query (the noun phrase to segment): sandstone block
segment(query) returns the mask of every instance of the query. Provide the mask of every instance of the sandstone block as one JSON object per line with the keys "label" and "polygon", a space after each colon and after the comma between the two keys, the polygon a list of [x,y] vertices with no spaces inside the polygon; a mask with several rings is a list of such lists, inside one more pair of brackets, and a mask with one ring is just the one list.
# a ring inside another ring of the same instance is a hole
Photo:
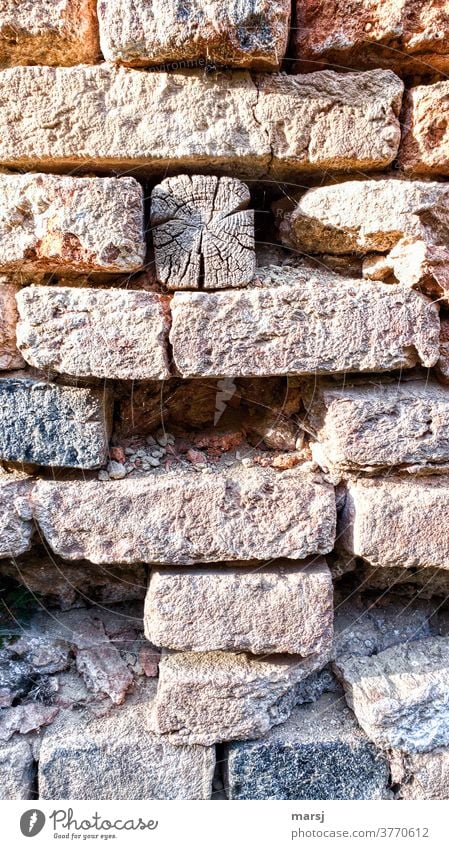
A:
{"label": "sandstone block", "polygon": [[328,65],[361,69],[377,67],[392,68],[398,73],[411,74],[428,74],[436,71],[447,72],[449,68],[449,52],[447,46],[449,34],[449,14],[444,0],[382,0],[381,4],[373,0],[362,0],[349,6],[342,0],[334,0],[318,3],[313,0],[296,0],[296,51],[299,69],[308,71]]}
{"label": "sandstone block", "polygon": [[143,190],[134,178],[80,178],[38,174],[0,174],[0,270],[10,272],[19,271],[27,274],[62,271],[67,275],[71,273],[127,273],[137,270],[143,265],[146,252],[143,228]]}
{"label": "sandstone block", "polygon": [[414,287],[435,299],[442,305],[447,306],[449,295],[449,249],[443,245],[434,245],[428,244],[422,239],[412,237],[400,240],[390,252],[385,261],[391,268],[397,281]]}
{"label": "sandstone block", "polygon": [[32,286],[21,290],[17,296],[20,319],[17,330],[18,345],[26,361],[36,368],[78,376],[130,380],[134,379],[163,380],[170,376],[166,340],[170,323],[166,299],[155,292],[121,290],[39,286]]}
{"label": "sandstone block", "polygon": [[348,704],[354,711],[358,721],[370,739],[380,747],[397,749],[404,752],[424,752],[449,744],[449,727],[448,723],[449,705],[449,639],[441,636],[398,645],[370,657],[343,657],[336,661],[335,667],[344,687]]}
{"label": "sandstone block", "polygon": [[183,651],[245,650],[255,654],[278,652],[306,655],[324,651],[331,641],[333,616],[331,574],[324,559],[315,558],[310,565],[280,561],[259,569],[252,567],[177,570],[156,568],[152,571],[145,606],[145,624],[146,636],[153,644]]}
{"label": "sandstone block", "polygon": [[0,65],[75,65],[83,63],[92,63],[98,60],[100,55],[96,9],[96,0],[46,0],[18,2],[14,0],[0,0]]}
{"label": "sandstone block", "polygon": [[271,730],[261,739],[256,741],[232,743],[226,748],[225,779],[229,799],[290,800],[383,799],[390,798],[388,787],[389,770],[386,758],[370,743],[339,695],[325,694],[318,701],[295,709],[285,724]]}
{"label": "sandstone block", "polygon": [[250,194],[246,185],[234,178],[197,175],[180,175],[165,180],[153,189],[151,197],[151,222],[155,253],[155,264],[157,279],[172,289],[197,288],[214,289],[245,285],[254,278],[256,264],[254,226],[254,211],[246,209],[250,202]]}
{"label": "sandstone block", "polygon": [[284,655],[256,657],[245,653],[219,652],[195,653],[167,653],[161,660],[159,667],[159,684],[151,715],[151,726],[158,734],[166,735],[174,745],[193,744],[208,745],[227,740],[256,738],[287,719],[296,703],[295,687],[313,672],[323,667],[329,659],[329,653],[312,655],[307,658],[289,657]]}
{"label": "sandstone block", "polygon": [[404,171],[415,174],[444,175],[449,175],[449,143],[448,124],[449,118],[448,105],[449,83],[445,80],[428,86],[418,86],[409,90],[406,95],[404,102],[404,130],[399,155],[399,162]]}
{"label": "sandstone block", "polygon": [[400,787],[397,792],[399,799],[414,800],[447,800],[449,791],[449,747],[440,747],[429,752],[408,754],[394,750],[390,756],[391,777],[393,782]]}
{"label": "sandstone block", "polygon": [[0,404],[2,411],[0,422],[0,457],[9,461],[81,468],[93,468],[101,465],[107,460],[108,444],[111,428],[112,398],[108,390],[98,390],[65,386],[43,382],[30,378],[9,377],[0,379]]}
{"label": "sandstone block", "polygon": [[8,69],[0,73],[0,164],[31,170],[69,171],[78,167],[100,170],[131,170],[135,173],[166,174],[168,170],[208,171],[255,178],[269,172],[276,175],[329,168],[340,171],[353,167],[368,170],[385,168],[396,156],[400,138],[398,117],[402,99],[403,83],[389,70],[340,75],[328,71],[305,76],[263,75],[252,78],[248,72],[229,73],[216,77],[199,72],[175,73],[146,73],[105,64],[94,67],[58,68],[33,67]]}
{"label": "sandstone block", "polygon": [[173,0],[167,3],[158,2],[144,3],[138,1],[110,0],[98,4],[101,46],[105,59],[134,67],[170,63],[174,65],[173,70],[201,60],[220,65],[260,69],[273,71],[280,67],[287,48],[291,8],[290,0],[275,0],[269,3],[264,0],[225,0],[209,0],[205,3],[195,0],[182,8]]}
{"label": "sandstone block", "polygon": [[319,477],[302,472],[299,467],[280,473],[272,469],[237,469],[203,476],[190,468],[184,472],[170,472],[153,477],[109,482],[87,481],[59,482],[39,481],[34,494],[34,515],[52,549],[66,559],[87,559],[94,563],[157,563],[175,565],[282,557],[301,559],[311,555],[331,551],[334,542],[335,500],[333,488]]}
{"label": "sandstone block", "polygon": [[420,361],[429,367],[437,362],[439,350],[439,330],[438,307],[432,304],[423,296],[407,287],[391,286],[382,283],[362,284],[357,280],[338,278],[333,282],[321,282],[319,271],[297,286],[292,283],[274,288],[208,293],[176,293],[171,302],[173,322],[170,334],[175,366],[183,377],[217,377],[326,374],[344,372],[384,371],[412,367]]}
{"label": "sandstone block", "polygon": [[54,725],[45,735],[41,745],[39,765],[39,783],[40,797],[44,799],[117,799],[136,800],[179,799],[190,800],[210,798],[215,760],[214,749],[201,746],[172,746],[168,741],[153,734],[147,728],[148,700],[154,696],[153,684],[145,701],[130,703],[100,718],[96,718],[71,712],[59,723]]}
{"label": "sandstone block", "polygon": [[361,470],[373,471],[398,467],[415,471],[438,469],[449,465],[449,389],[431,381],[411,380],[398,383],[371,382],[366,384],[342,385],[327,383],[310,389],[306,401],[309,405],[309,421],[316,438],[312,448],[313,457],[324,467],[338,472]]}
{"label": "sandstone block", "polygon": [[0,474],[0,558],[16,557],[25,552],[30,548],[33,526],[29,498],[33,484],[32,479],[25,476],[8,474]]}
{"label": "sandstone block", "polygon": [[0,785],[0,801],[33,799],[34,781],[34,772],[33,755],[29,743],[21,739],[8,742],[1,742],[0,747],[0,769],[2,777]]}
{"label": "sandstone block", "polygon": [[346,499],[340,517],[338,540],[341,547],[351,554],[362,558],[374,566],[385,567],[419,568],[434,567],[441,569],[449,569],[449,540],[445,532],[449,506],[449,482],[445,475],[439,476],[408,479],[396,477],[373,479],[361,479],[350,481],[346,486]]}
{"label": "sandstone block", "polygon": [[11,369],[21,369],[25,364],[24,360],[17,348],[16,337],[16,326],[18,317],[15,296],[19,289],[19,287],[13,284],[4,282],[0,278],[0,371]]}
{"label": "sandstone block", "polygon": [[285,244],[309,253],[329,253],[336,254],[380,252],[391,250],[402,237],[417,237],[428,243],[440,245],[446,243],[449,238],[448,210],[449,206],[449,187],[442,183],[385,178],[370,180],[351,180],[310,189],[303,194],[292,211],[283,212],[283,205],[279,206],[279,231],[281,239]]}

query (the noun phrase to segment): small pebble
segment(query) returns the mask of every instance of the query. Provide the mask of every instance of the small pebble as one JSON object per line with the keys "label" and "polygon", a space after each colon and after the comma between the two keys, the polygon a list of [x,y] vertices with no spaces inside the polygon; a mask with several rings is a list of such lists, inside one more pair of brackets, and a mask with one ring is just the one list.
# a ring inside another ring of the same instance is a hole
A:
{"label": "small pebble", "polygon": [[126,470],[125,466],[121,463],[114,461],[110,461],[107,467],[107,471],[109,476],[112,480],[116,480],[123,479],[126,475]]}
{"label": "small pebble", "polygon": [[142,470],[146,471],[150,470],[151,467],[149,463],[148,462],[144,462],[142,465]]}
{"label": "small pebble", "polygon": [[157,436],[157,441],[160,446],[165,447],[168,443],[169,440],[168,439],[167,434],[164,434],[160,436]]}
{"label": "small pebble", "polygon": [[149,457],[147,461],[148,465],[155,468],[161,465],[159,459],[153,457]]}
{"label": "small pebble", "polygon": [[131,456],[135,454],[135,450],[134,449],[130,447],[126,447],[124,450],[125,450],[125,455],[127,456]]}
{"label": "small pebble", "polygon": [[152,446],[156,444],[156,442],[155,438],[151,435],[150,435],[146,437],[146,444],[150,446]]}
{"label": "small pebble", "polygon": [[108,472],[105,470],[100,470],[98,473],[98,480],[101,481],[106,481],[110,479],[109,476]]}
{"label": "small pebble", "polygon": [[252,459],[248,457],[244,457],[241,462],[244,467],[250,467],[253,465],[253,461]]}

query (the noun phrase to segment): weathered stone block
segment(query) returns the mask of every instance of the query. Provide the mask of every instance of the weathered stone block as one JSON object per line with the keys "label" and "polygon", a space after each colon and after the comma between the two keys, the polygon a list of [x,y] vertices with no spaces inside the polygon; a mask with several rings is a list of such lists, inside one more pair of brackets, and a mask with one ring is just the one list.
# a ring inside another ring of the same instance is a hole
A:
{"label": "weathered stone block", "polygon": [[59,482],[39,481],[34,491],[33,502],[34,515],[52,549],[66,559],[87,559],[95,563],[132,563],[141,562],[180,565],[191,565],[195,563],[285,557],[298,560],[314,554],[329,552],[333,547],[335,528],[335,500],[333,488],[319,477],[302,472],[299,467],[280,473],[272,469],[244,469],[238,467],[228,473],[200,474],[192,469],[137,479],[107,482],[89,481]]}
{"label": "weathered stone block", "polygon": [[11,369],[21,369],[25,364],[24,360],[17,348],[16,337],[16,326],[18,317],[15,296],[19,289],[19,287],[13,284],[5,282],[0,278],[0,371]]}
{"label": "weathered stone block", "polygon": [[449,14],[444,0],[384,0],[380,3],[372,0],[362,0],[349,6],[342,0],[328,0],[318,3],[314,0],[296,0],[296,53],[300,70],[309,71],[327,65],[360,69],[378,67],[391,68],[400,73],[424,75],[438,71],[445,72],[449,71],[449,52],[447,46],[449,35]]}
{"label": "weathered stone block", "polygon": [[425,752],[449,744],[449,639],[441,636],[398,645],[370,657],[340,657],[335,664],[335,669],[343,684],[348,704],[354,711],[358,721],[370,739],[383,748],[391,748],[410,753]]}
{"label": "weathered stone block", "polygon": [[32,751],[29,743],[24,740],[16,740],[8,742],[1,742],[0,747],[0,768],[2,779],[0,783],[0,801],[33,799],[34,781],[35,774]]}
{"label": "weathered stone block", "polygon": [[2,412],[0,419],[0,457],[5,460],[46,465],[92,468],[99,466],[106,462],[112,417],[112,397],[109,390],[98,390],[47,383],[30,378],[9,377],[0,379],[0,405]]}
{"label": "weathered stone block", "polygon": [[441,747],[425,753],[411,754],[395,751],[390,754],[391,777],[394,784],[399,785],[397,795],[400,799],[413,800],[447,800],[449,796],[449,747]]}
{"label": "weathered stone block", "polygon": [[[146,251],[143,226],[143,190],[134,178],[80,178],[38,174],[0,174],[0,270],[10,272],[17,271],[28,274],[61,271],[66,275],[73,273],[127,273],[139,269],[144,263]],[[21,105],[29,99],[25,98],[18,101]]]}
{"label": "weathered stone block", "polygon": [[247,208],[250,202],[250,194],[246,185],[234,178],[197,175],[180,175],[165,180],[153,189],[151,197],[151,222],[155,253],[155,267],[157,279],[172,289],[197,288],[214,289],[245,285],[253,279],[256,266],[254,224],[254,212]]}
{"label": "weathered stone block", "polygon": [[256,738],[287,719],[296,703],[295,687],[313,672],[324,667],[329,659],[329,652],[312,655],[306,658],[288,657],[284,655],[256,657],[244,653],[222,652],[193,653],[193,652],[163,654],[159,667],[159,682],[157,694],[152,709],[151,726],[158,734],[166,735],[174,745],[193,744],[208,745],[225,740]]}
{"label": "weathered stone block", "polygon": [[170,321],[167,300],[155,292],[108,289],[32,286],[21,290],[17,296],[20,319],[17,329],[18,345],[26,361],[37,368],[78,376],[91,376],[130,380],[134,379],[163,380],[170,376],[166,343]]}
{"label": "weathered stone block", "polygon": [[449,320],[442,316],[440,328],[440,356],[435,368],[435,372],[436,376],[440,382],[445,384],[449,383]]}
{"label": "weathered stone block", "polygon": [[369,180],[351,180],[310,189],[301,196],[293,210],[285,211],[283,202],[278,208],[280,237],[285,244],[309,253],[327,253],[336,254],[380,252],[391,250],[402,237],[418,237],[426,242],[441,245],[449,239],[449,188],[448,184],[415,180],[409,181],[392,178]]}
{"label": "weathered stone block", "polygon": [[449,507],[449,480],[445,475],[408,479],[396,477],[352,480],[346,484],[346,496],[339,522],[338,542],[341,547],[351,554],[364,559],[374,566],[412,568],[435,567],[441,569],[449,569],[449,539],[445,531]]}
{"label": "weathered stone block", "polygon": [[269,172],[273,174],[315,170],[383,169],[395,158],[400,140],[399,113],[402,99],[403,83],[389,70],[340,75],[329,72],[301,76],[271,75],[251,77],[247,71],[207,77],[203,71],[184,73],[145,73],[104,64],[95,67],[59,68],[32,67],[8,69],[0,73],[0,164],[35,170],[70,171],[76,167],[164,174],[169,170],[210,171],[254,178]]}
{"label": "weathered stone block", "polygon": [[288,285],[273,288],[211,293],[175,293],[171,303],[173,321],[170,335],[175,365],[183,377],[217,377],[325,374],[343,372],[383,371],[412,367],[420,361],[429,367],[437,362],[439,353],[439,329],[438,308],[420,294],[404,286],[391,286],[381,283],[363,285],[360,281],[341,278],[321,284],[319,272],[293,285],[294,275]]}
{"label": "weathered stone block", "polygon": [[153,644],[183,651],[245,650],[255,654],[278,652],[307,655],[328,649],[332,636],[333,611],[331,574],[325,561],[317,558],[310,564],[296,564],[289,561],[280,561],[259,569],[248,567],[179,570],[157,568],[152,571],[145,606],[145,623],[146,635]]}
{"label": "weathered stone block", "polygon": [[399,154],[399,162],[404,171],[416,174],[449,175],[449,137],[448,128],[449,116],[448,105],[449,83],[445,80],[431,85],[414,87],[408,91],[404,100],[404,131]]}
{"label": "weathered stone block", "polygon": [[155,685],[148,687],[147,699],[138,703],[129,703],[98,719],[71,712],[47,732],[42,741],[39,764],[39,796],[44,799],[118,799],[133,800],[182,799],[187,800],[210,799],[215,758],[214,749],[198,746],[174,746],[149,731],[147,721],[149,704],[154,695]]}
{"label": "weathered stone block", "polygon": [[96,9],[96,0],[44,0],[34,1],[0,0],[0,65],[75,65],[83,63],[92,63],[98,60],[100,55]]}
{"label": "weathered stone block", "polygon": [[233,743],[226,747],[225,780],[229,799],[290,800],[383,799],[390,798],[388,787],[389,770],[387,760],[367,739],[339,694],[325,694],[316,702],[295,709],[285,724],[273,729],[260,740],[240,743]]}
{"label": "weathered stone block", "polygon": [[316,437],[312,450],[313,456],[321,466],[339,472],[364,469],[368,471],[386,469],[396,466],[413,471],[439,469],[449,465],[449,389],[434,382],[423,380],[411,380],[398,383],[371,382],[366,384],[342,385],[327,383],[313,387],[305,397],[309,407],[309,422]]}
{"label": "weathered stone block", "polygon": [[245,0],[241,2],[234,0],[209,0],[205,3],[195,0],[182,8],[175,1],[144,3],[138,1],[109,0],[98,5],[101,46],[105,59],[134,67],[170,63],[173,70],[195,64],[200,60],[213,64],[275,71],[280,67],[287,48],[291,8],[290,0]]}
{"label": "weathered stone block", "polygon": [[25,476],[12,474],[0,474],[0,558],[16,557],[25,552],[30,548],[32,534],[34,529],[29,499],[33,483],[32,479]]}

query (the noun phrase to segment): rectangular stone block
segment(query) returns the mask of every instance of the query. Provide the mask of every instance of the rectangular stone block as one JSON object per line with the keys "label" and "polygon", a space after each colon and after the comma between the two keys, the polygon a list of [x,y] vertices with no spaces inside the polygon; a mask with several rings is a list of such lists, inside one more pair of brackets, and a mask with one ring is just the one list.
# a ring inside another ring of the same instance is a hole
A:
{"label": "rectangular stone block", "polygon": [[404,100],[404,130],[399,155],[399,162],[403,170],[415,174],[436,175],[449,175],[449,135],[448,131],[449,113],[448,101],[449,93],[449,82],[444,80],[431,85],[413,87],[408,91]]}
{"label": "rectangular stone block", "polygon": [[210,799],[215,761],[214,749],[201,746],[174,746],[149,731],[147,719],[149,705],[154,697],[155,685],[150,685],[147,689],[146,700],[116,708],[107,715],[98,718],[72,711],[45,733],[40,750],[39,769],[39,794],[41,799],[116,800],[171,800],[175,799],[192,800]]}
{"label": "rectangular stone block", "polygon": [[410,381],[383,383],[376,381],[364,384],[340,385],[327,382],[319,386],[311,387],[304,398],[308,408],[308,421],[316,438],[312,447],[313,457],[322,467],[340,473],[352,470],[373,471],[397,467],[411,471],[442,470],[449,465],[449,388],[428,380],[410,380]]}
{"label": "rectangular stone block", "polygon": [[0,379],[0,459],[49,466],[64,466],[80,468],[95,468],[106,462],[112,422],[112,399],[109,390],[97,390],[52,384],[30,378],[9,377]]}
{"label": "rectangular stone block", "polygon": [[385,168],[396,156],[400,138],[398,117],[402,99],[403,83],[389,70],[339,75],[329,71],[300,77],[265,74],[253,78],[246,72],[205,76],[204,71],[183,73],[146,73],[105,64],[94,67],[58,68],[35,67],[7,69],[0,73],[0,164],[31,170],[69,171],[78,167],[100,171],[115,169],[150,174],[204,170],[254,178],[270,173],[276,175],[308,171]]}
{"label": "rectangular stone block", "polygon": [[164,654],[159,666],[159,683],[156,697],[152,707],[150,723],[153,730],[166,737],[175,745],[210,745],[227,740],[256,738],[266,733],[272,726],[280,724],[288,718],[297,700],[295,688],[313,672],[323,668],[329,660],[329,652],[303,658],[280,656],[266,656],[259,658],[244,653],[222,652],[207,652],[203,653],[184,652]]}
{"label": "rectangular stone block", "polygon": [[1,66],[28,65],[73,65],[97,62],[100,56],[96,0],[39,0],[35,2],[31,0],[0,0],[0,62]]}
{"label": "rectangular stone block", "polygon": [[25,366],[25,361],[17,348],[16,335],[16,326],[18,318],[15,296],[20,289],[20,287],[8,282],[4,282],[5,278],[0,278],[0,371],[14,369],[19,369]]}
{"label": "rectangular stone block", "polygon": [[427,243],[439,245],[444,244],[449,240],[449,186],[443,183],[389,178],[366,180],[350,180],[310,189],[297,198],[293,209],[283,201],[277,207],[279,234],[282,242],[290,247],[312,254],[361,254],[385,252],[391,250],[403,237],[420,239]]}
{"label": "rectangular stone block", "polygon": [[364,559],[374,566],[383,567],[419,568],[434,567],[440,569],[449,569],[449,536],[445,531],[449,513],[449,479],[443,475],[434,477],[408,478],[393,477],[353,480],[347,483],[344,506],[340,514],[338,536],[339,546],[351,554]]}
{"label": "rectangular stone block", "polygon": [[103,289],[39,286],[23,288],[17,296],[20,319],[17,330],[18,345],[26,361],[37,368],[76,376],[131,380],[135,379],[154,380],[169,379],[170,373],[166,341],[170,324],[168,300],[155,292]]}
{"label": "rectangular stone block", "polygon": [[302,472],[299,467],[279,473],[272,469],[248,469],[236,467],[235,471],[201,474],[194,470],[171,472],[145,478],[106,482],[92,481],[55,482],[39,480],[34,492],[33,503],[34,516],[52,549],[68,560],[87,559],[94,563],[131,563],[142,562],[175,565],[283,557],[298,559],[332,550],[335,532],[335,498],[333,488],[318,476]]}
{"label": "rectangular stone block", "polygon": [[323,651],[331,645],[333,626],[333,591],[330,571],[324,559],[315,558],[310,564],[279,561],[259,568],[249,567],[190,569],[181,570],[156,568],[152,570],[145,606],[144,620],[146,636],[155,645],[185,651],[245,650],[254,654],[289,653],[305,656]]}
{"label": "rectangular stone block", "polygon": [[334,0],[318,3],[314,0],[296,0],[296,52],[298,69],[308,71],[325,66],[347,67],[359,69],[376,67],[391,68],[399,73],[425,75],[438,71],[447,73],[449,69],[449,51],[447,46],[449,35],[449,14],[445,0],[384,0],[380,3],[372,0],[362,0],[349,6],[342,0]]}
{"label": "rectangular stone block", "polygon": [[287,49],[291,8],[290,0],[244,0],[240,3],[235,0],[190,0],[189,4],[182,7],[174,0],[143,3],[139,0],[109,0],[98,4],[101,47],[105,59],[133,67],[168,64],[167,71],[180,69],[206,63],[271,71],[279,69]]}
{"label": "rectangular stone block", "polygon": [[344,372],[384,371],[412,367],[418,363],[430,366],[437,362],[439,354],[439,327],[438,308],[422,295],[408,288],[380,283],[365,284],[360,281],[340,278],[320,280],[320,272],[312,273],[305,280],[299,273],[296,285],[293,271],[289,284],[272,288],[210,293],[176,292],[171,303],[173,320],[170,336],[175,366],[183,377],[217,377],[326,374]]}
{"label": "rectangular stone block", "polygon": [[[368,740],[339,694],[325,694],[318,701],[296,708],[284,724],[269,731],[261,740],[231,743],[225,750],[225,783],[229,800],[337,800],[386,799],[391,797],[388,787],[389,772],[387,760]],[[308,828],[310,823],[299,822],[291,824],[293,828]]]}
{"label": "rectangular stone block", "polygon": [[370,657],[340,657],[335,664],[337,673],[342,681],[349,706],[354,710],[358,721],[370,739],[380,747],[396,749],[407,753],[424,752],[449,744],[449,638],[433,637],[396,646]]}
{"label": "rectangular stone block", "polygon": [[16,557],[30,549],[32,533],[34,529],[29,501],[33,480],[24,475],[6,474],[0,473],[0,558]]}
{"label": "rectangular stone block", "polygon": [[[111,178],[80,178],[42,174],[1,174],[0,180],[0,271],[11,272],[19,271],[23,274],[62,272],[67,276],[73,273],[130,273],[142,267],[146,252],[143,215],[143,190],[133,177]],[[27,114],[33,114],[28,97],[17,102],[17,108],[22,108],[27,101]],[[40,68],[44,72],[55,73],[50,69]]]}

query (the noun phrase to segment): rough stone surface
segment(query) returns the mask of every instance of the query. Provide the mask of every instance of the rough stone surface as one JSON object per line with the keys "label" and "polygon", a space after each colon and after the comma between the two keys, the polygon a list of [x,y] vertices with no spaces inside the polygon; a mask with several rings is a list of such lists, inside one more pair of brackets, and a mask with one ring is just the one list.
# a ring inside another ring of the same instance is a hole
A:
{"label": "rough stone surface", "polygon": [[75,65],[83,63],[92,63],[98,60],[100,54],[96,10],[96,0],[42,0],[36,2],[32,0],[0,0],[0,65]]}
{"label": "rough stone surface", "polygon": [[449,796],[449,747],[441,747],[425,753],[413,754],[407,754],[397,751],[392,752],[390,756],[391,777],[393,782],[399,786],[397,793],[398,798],[408,800],[447,800]]}
{"label": "rough stone surface", "polygon": [[199,60],[220,65],[270,70],[279,69],[287,48],[291,7],[290,0],[225,0],[192,1],[181,7],[176,1],[143,3],[138,0],[108,0],[98,5],[101,47],[105,59],[134,67],[173,63],[175,69]]}
{"label": "rough stone surface", "polygon": [[26,559],[0,562],[0,576],[7,576],[14,579],[34,593],[45,599],[45,606],[56,606],[64,610],[74,606],[80,606],[87,601],[103,605],[145,598],[146,572],[144,565],[122,565],[103,567],[86,562],[66,563],[53,555],[49,556],[40,552],[27,555]]}
{"label": "rough stone surface", "polygon": [[[111,178],[81,178],[40,174],[0,174],[0,270],[10,272],[16,271],[26,274],[61,271],[66,275],[73,273],[130,273],[142,267],[146,250],[143,229],[143,192],[138,182],[133,177]],[[27,114],[33,116],[32,107],[28,103]]]}
{"label": "rough stone surface", "polygon": [[30,378],[7,377],[0,379],[0,404],[2,411],[0,422],[0,458],[12,461],[47,465],[92,468],[100,466],[106,461],[111,427],[112,399],[107,389],[100,390],[52,384]]}
{"label": "rough stone surface", "polygon": [[439,381],[444,384],[449,383],[449,319],[442,317],[440,325],[440,356],[435,368],[435,373]]}
{"label": "rough stone surface", "polygon": [[128,380],[134,379],[163,380],[170,376],[166,343],[170,321],[166,299],[157,293],[116,289],[102,289],[32,286],[22,290],[17,296],[20,319],[17,330],[18,345],[26,361],[37,368],[78,376],[92,376]]}
{"label": "rough stone surface", "polygon": [[[337,596],[335,603],[334,642],[334,654],[337,659],[343,655],[356,656],[371,656],[395,645],[438,635],[438,625],[433,616],[434,608],[432,604],[421,600],[421,594],[410,604],[404,604],[400,596],[392,600],[387,594],[381,594],[377,605],[370,595],[368,600],[362,599],[355,593],[349,596],[348,600],[341,602]],[[366,592],[367,586],[361,580],[361,590]]]}
{"label": "rough stone surface", "polygon": [[449,639],[441,636],[395,646],[370,657],[342,657],[335,662],[335,669],[344,686],[347,702],[354,711],[358,721],[370,739],[381,747],[397,749],[404,752],[424,752],[449,744],[449,727],[448,723],[449,703]]}
{"label": "rough stone surface", "polygon": [[305,72],[328,65],[361,69],[377,67],[391,68],[400,73],[430,74],[436,71],[447,72],[449,68],[449,52],[447,46],[449,35],[449,15],[445,0],[384,0],[362,0],[349,6],[342,0],[327,0],[318,3],[314,0],[296,0],[296,52],[299,68]]}
{"label": "rough stone surface", "polygon": [[200,288],[211,289],[245,285],[253,279],[256,266],[254,224],[254,212],[247,208],[250,202],[249,188],[240,181],[232,178],[197,175],[180,175],[165,180],[153,189],[151,197],[151,222],[155,253],[155,267],[157,279],[171,289]]}
{"label": "rough stone surface", "polygon": [[325,561],[317,558],[310,565],[296,564],[284,560],[262,568],[246,567],[177,570],[171,569],[154,569],[151,574],[145,609],[145,625],[147,638],[154,644],[183,651],[246,650],[254,654],[278,652],[306,655],[324,651],[332,638],[332,624],[333,616],[331,575]]}
{"label": "rough stone surface", "polygon": [[25,363],[23,358],[17,348],[16,337],[16,326],[18,317],[15,296],[19,289],[15,284],[5,283],[0,278],[0,371],[11,369],[19,369],[24,367]]}
{"label": "rough stone surface", "polygon": [[260,740],[230,744],[226,751],[225,778],[229,799],[289,800],[382,799],[390,798],[388,787],[388,762],[367,739],[339,695],[325,694],[316,702],[295,709],[285,724],[272,730]]}
{"label": "rough stone surface", "polygon": [[428,367],[437,363],[439,352],[439,328],[438,307],[432,304],[422,295],[408,288],[378,283],[363,286],[357,281],[341,278],[332,283],[321,282],[319,272],[295,287],[291,284],[270,289],[258,289],[212,293],[175,293],[172,302],[173,321],[170,335],[175,365],[183,377],[222,377],[278,375],[300,375],[363,371],[382,371],[415,366],[419,361]]}
{"label": "rough stone surface", "polygon": [[447,477],[445,475],[410,479],[395,477],[353,480],[346,485],[346,498],[339,522],[338,544],[349,553],[362,558],[372,565],[382,567],[422,568],[431,567],[449,570],[449,541],[444,531],[446,525],[449,505],[449,486]]}
{"label": "rough stone surface", "polygon": [[32,535],[34,530],[29,499],[32,487],[32,480],[20,475],[6,474],[0,474],[0,558],[16,557],[30,549]]}
{"label": "rough stone surface", "polygon": [[427,380],[410,380],[410,381],[383,383],[374,381],[358,385],[336,385],[329,382],[310,389],[308,420],[316,437],[311,454],[322,467],[341,472],[352,470],[373,471],[397,467],[414,471],[438,469],[449,466],[449,389]]}
{"label": "rough stone surface", "polygon": [[208,652],[202,653],[182,652],[163,655],[159,667],[159,686],[152,710],[151,723],[153,730],[162,735],[168,735],[168,739],[176,745],[189,744],[211,745],[226,740],[256,738],[287,719],[296,703],[295,687],[312,673],[326,665],[329,658],[329,652],[304,658],[280,656],[264,656],[260,658],[244,653],[222,652]]}
{"label": "rough stone surface", "polygon": [[51,705],[42,704],[37,702],[31,702],[3,709],[0,713],[0,741],[9,741],[17,733],[25,735],[32,731],[36,731],[52,722],[58,713],[58,707]]}
{"label": "rough stone surface", "polygon": [[174,565],[190,565],[195,563],[284,557],[299,559],[331,550],[334,542],[335,501],[333,488],[319,477],[301,471],[300,467],[280,473],[270,469],[237,469],[205,476],[194,470],[132,480],[105,482],[91,481],[55,482],[40,480],[32,493],[34,515],[48,543],[54,551],[69,560],[86,558],[94,563],[121,563],[150,562]]}
{"label": "rough stone surface", "polygon": [[0,770],[1,774],[0,791],[0,801],[33,799],[34,781],[34,768],[32,751],[27,741],[21,739],[0,743]]}
{"label": "rough stone surface", "polygon": [[387,264],[390,265],[395,278],[400,282],[414,287],[434,298],[443,305],[447,307],[449,295],[449,249],[443,245],[429,245],[422,239],[415,237],[401,239],[390,252],[386,260]]}
{"label": "rough stone surface", "polygon": [[414,87],[407,92],[404,102],[404,131],[399,156],[399,162],[403,170],[412,174],[449,175],[449,117],[448,104],[449,82],[442,81],[431,85]]}
{"label": "rough stone surface", "polygon": [[285,244],[309,253],[331,253],[335,254],[380,252],[391,250],[402,237],[418,237],[428,243],[442,245],[449,240],[449,188],[446,184],[416,180],[410,181],[391,178],[369,180],[351,180],[309,189],[298,199],[294,209],[285,211],[283,206],[279,206],[279,230],[281,239]]}
{"label": "rough stone surface", "polygon": [[215,760],[214,749],[201,746],[175,746],[148,731],[147,722],[149,701],[154,695],[154,684],[141,703],[129,703],[104,717],[97,719],[71,712],[47,732],[41,745],[39,765],[39,790],[42,799],[115,799],[135,800],[180,799],[189,800],[210,798]]}
{"label": "rough stone surface", "polygon": [[105,64],[96,67],[56,68],[35,67],[7,69],[0,74],[0,164],[32,170],[67,171],[79,166],[99,170],[120,169],[162,174],[199,169],[254,178],[268,173],[357,168],[368,170],[385,168],[397,155],[400,134],[398,116],[402,98],[403,84],[391,71],[339,75],[329,71],[304,76],[262,75],[251,78],[247,71],[215,76],[199,72],[175,73],[146,73]]}

